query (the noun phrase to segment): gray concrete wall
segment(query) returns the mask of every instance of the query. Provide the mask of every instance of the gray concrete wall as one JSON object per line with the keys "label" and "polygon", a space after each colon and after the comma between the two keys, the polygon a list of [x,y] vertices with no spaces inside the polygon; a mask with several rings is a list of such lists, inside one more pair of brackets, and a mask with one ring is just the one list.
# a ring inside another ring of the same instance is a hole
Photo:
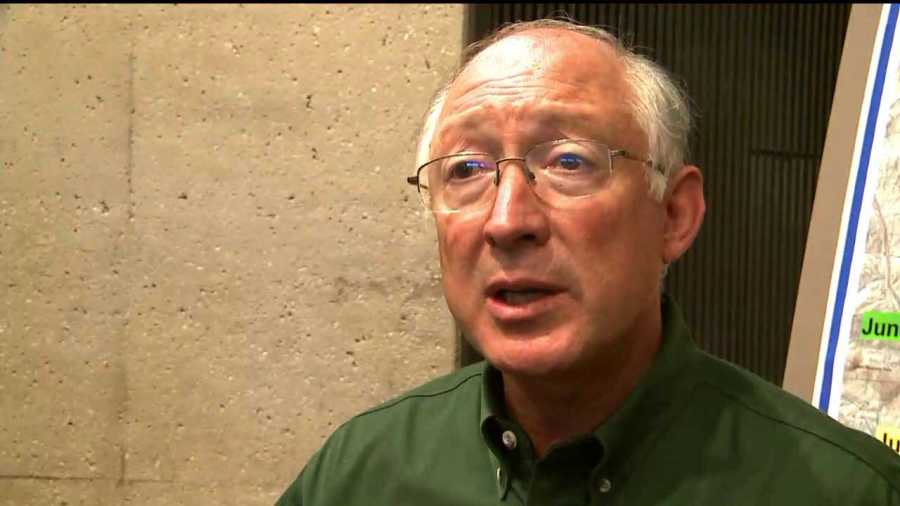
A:
{"label": "gray concrete wall", "polygon": [[457,62],[461,44],[462,7],[441,5],[116,6],[0,5],[0,440],[0,505],[216,504],[271,504],[328,434],[351,415],[453,367],[452,324],[442,299],[432,225],[402,178],[413,171],[415,135],[431,93]]}

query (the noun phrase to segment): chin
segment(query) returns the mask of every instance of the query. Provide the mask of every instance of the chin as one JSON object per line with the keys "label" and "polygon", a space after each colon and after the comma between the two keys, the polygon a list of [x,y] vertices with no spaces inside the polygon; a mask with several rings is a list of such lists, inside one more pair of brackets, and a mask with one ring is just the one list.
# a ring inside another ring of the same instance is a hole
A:
{"label": "chin", "polygon": [[476,345],[486,360],[503,373],[524,376],[545,376],[557,374],[571,369],[575,364],[568,346],[564,345],[568,340],[552,335],[525,338],[519,337],[512,337],[494,334]]}

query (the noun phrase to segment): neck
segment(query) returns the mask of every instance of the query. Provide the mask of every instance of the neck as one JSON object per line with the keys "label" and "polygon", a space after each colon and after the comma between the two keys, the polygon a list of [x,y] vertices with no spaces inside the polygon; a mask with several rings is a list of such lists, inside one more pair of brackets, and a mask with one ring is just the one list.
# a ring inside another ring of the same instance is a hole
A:
{"label": "neck", "polygon": [[550,376],[528,376],[503,372],[504,395],[507,409],[529,435],[538,458],[544,457],[551,445],[592,431],[606,420],[622,406],[652,362],[661,344],[661,319],[657,305],[654,315],[644,320],[640,330],[619,340],[623,344],[615,349],[602,352],[598,360],[576,370],[556,373]]}

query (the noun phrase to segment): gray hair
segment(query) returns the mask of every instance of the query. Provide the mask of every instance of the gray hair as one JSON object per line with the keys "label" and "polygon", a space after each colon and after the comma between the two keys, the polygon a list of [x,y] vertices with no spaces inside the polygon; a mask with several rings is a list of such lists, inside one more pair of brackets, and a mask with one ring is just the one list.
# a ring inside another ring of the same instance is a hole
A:
{"label": "gray hair", "polygon": [[626,81],[633,90],[632,110],[636,121],[647,137],[649,151],[648,155],[653,164],[646,172],[651,194],[659,201],[665,192],[669,176],[684,164],[688,153],[688,138],[692,121],[687,96],[662,67],[627,47],[616,37],[606,30],[562,20],[541,19],[534,21],[514,23],[505,26],[488,37],[471,45],[464,50],[462,65],[436,94],[427,113],[417,149],[416,165],[422,165],[430,159],[431,145],[436,134],[437,124],[451,86],[476,55],[495,43],[514,34],[537,29],[556,29],[579,33],[610,45],[624,64]]}

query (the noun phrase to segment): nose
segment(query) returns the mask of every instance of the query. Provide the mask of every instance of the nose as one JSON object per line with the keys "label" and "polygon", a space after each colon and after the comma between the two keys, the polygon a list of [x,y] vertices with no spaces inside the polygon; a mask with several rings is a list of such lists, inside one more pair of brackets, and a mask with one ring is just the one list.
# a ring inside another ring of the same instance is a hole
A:
{"label": "nose", "polygon": [[506,167],[498,174],[497,192],[492,209],[484,226],[485,240],[492,246],[503,249],[511,249],[528,245],[539,245],[545,243],[549,237],[549,225],[543,204],[533,191],[532,176],[521,159],[505,159]]}

